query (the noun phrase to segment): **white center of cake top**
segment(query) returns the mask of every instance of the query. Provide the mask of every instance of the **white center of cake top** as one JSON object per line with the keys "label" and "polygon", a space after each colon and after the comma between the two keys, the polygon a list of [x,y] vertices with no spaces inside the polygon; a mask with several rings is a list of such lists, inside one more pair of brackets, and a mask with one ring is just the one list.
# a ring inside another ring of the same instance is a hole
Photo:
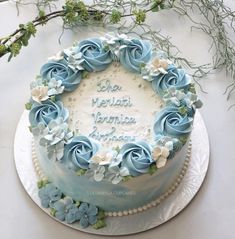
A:
{"label": "white center of cake top", "polygon": [[82,80],[78,88],[71,93],[65,94],[62,99],[64,106],[70,111],[69,124],[70,129],[74,131],[76,135],[83,135],[88,136],[97,140],[105,147],[119,147],[126,142],[144,140],[149,142],[153,140],[153,126],[155,114],[163,107],[163,103],[159,96],[153,90],[150,82],[143,80],[141,76],[130,72],[126,70],[118,63],[113,63],[105,71],[89,73],[87,77]]}

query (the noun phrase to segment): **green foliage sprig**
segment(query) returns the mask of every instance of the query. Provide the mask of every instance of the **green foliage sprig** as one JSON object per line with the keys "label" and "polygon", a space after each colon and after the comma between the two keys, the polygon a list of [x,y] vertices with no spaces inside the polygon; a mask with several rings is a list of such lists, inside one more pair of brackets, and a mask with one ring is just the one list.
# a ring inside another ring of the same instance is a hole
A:
{"label": "green foliage sprig", "polygon": [[[114,26],[118,32],[127,33],[152,41],[159,50],[165,51],[169,58],[173,60],[177,64],[189,69],[192,76],[196,82],[205,76],[217,69],[225,68],[234,80],[233,84],[229,85],[227,90],[228,98],[235,89],[235,46],[232,38],[228,36],[228,28],[234,35],[235,31],[235,12],[225,5],[223,0],[202,0],[198,1],[190,0],[138,0],[134,1],[130,0],[93,0],[92,4],[86,5],[83,1],[75,0],[67,0],[61,10],[56,9],[56,0],[31,0],[25,4],[25,0],[16,0],[17,6],[27,4],[34,4],[38,10],[38,16],[32,21],[26,24],[21,24],[17,30],[8,36],[0,39],[0,57],[9,54],[9,60],[13,57],[19,54],[23,46],[27,46],[30,38],[36,34],[36,29],[38,25],[43,25],[54,18],[61,18],[63,22],[63,28],[67,28],[78,27],[84,25],[94,25],[98,23],[104,26]],[[169,10],[174,11],[180,16],[188,17],[192,24],[192,30],[201,30],[211,38],[211,49],[213,56],[211,64],[196,65],[186,59],[180,55],[180,51],[171,41],[170,37],[163,34],[159,31],[154,30],[146,22],[149,12],[156,14],[161,11],[167,11]],[[196,15],[200,16],[199,21]]]}

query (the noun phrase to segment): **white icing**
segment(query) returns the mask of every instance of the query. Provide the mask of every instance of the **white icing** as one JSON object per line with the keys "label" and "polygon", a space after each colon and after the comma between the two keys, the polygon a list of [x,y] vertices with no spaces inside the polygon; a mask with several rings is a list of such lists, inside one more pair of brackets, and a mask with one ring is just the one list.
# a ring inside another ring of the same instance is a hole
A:
{"label": "white icing", "polygon": [[[80,134],[88,136],[93,131],[93,127],[97,126],[97,131],[103,133],[112,131],[112,127],[116,127],[115,135],[130,136],[132,141],[134,136],[136,140],[146,140],[150,143],[153,139],[152,130],[155,114],[162,108],[163,104],[162,100],[153,91],[150,83],[142,79],[141,75],[134,74],[126,70],[118,63],[113,63],[106,71],[90,73],[87,78],[83,79],[78,88],[74,92],[64,95],[62,100],[70,112],[70,118],[69,125],[70,129]],[[123,145],[124,141],[108,141],[110,142],[99,140],[106,147],[114,147]],[[94,123],[94,120],[97,115],[107,116],[103,123]],[[121,105],[115,106],[109,106],[114,103],[113,98],[122,100]],[[110,87],[106,88],[104,92],[101,91],[101,86],[104,86],[107,79],[110,83]],[[110,101],[105,101],[107,106],[105,107],[98,107],[99,103],[102,99],[106,100],[110,99]],[[117,120],[122,120],[126,117],[128,117],[125,123],[119,124],[118,125]],[[111,119],[112,123],[106,123],[110,120],[110,116],[118,117],[116,121]]]}

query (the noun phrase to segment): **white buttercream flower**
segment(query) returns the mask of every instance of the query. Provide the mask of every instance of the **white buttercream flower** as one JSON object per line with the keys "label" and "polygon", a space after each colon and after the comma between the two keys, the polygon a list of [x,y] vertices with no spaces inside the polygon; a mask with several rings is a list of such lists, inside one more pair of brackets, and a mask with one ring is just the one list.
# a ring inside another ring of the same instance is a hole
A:
{"label": "white buttercream flower", "polygon": [[168,67],[169,63],[168,60],[164,59],[155,58],[155,60],[154,58],[151,64],[153,68],[153,69],[157,70],[161,73],[163,74],[167,74],[167,71],[166,71]]}
{"label": "white buttercream flower", "polygon": [[91,161],[95,163],[103,166],[104,165],[109,165],[112,160],[114,156],[113,152],[111,151],[98,151],[91,159]]}
{"label": "white buttercream flower", "polygon": [[168,148],[164,146],[158,146],[154,148],[152,154],[153,160],[157,162],[156,163],[157,168],[159,168],[164,167],[167,161],[167,157],[169,156],[170,152]]}
{"label": "white buttercream flower", "polygon": [[153,76],[158,76],[160,74],[166,74],[168,73],[167,70],[169,64],[171,64],[171,62],[167,59],[154,58],[151,62],[147,64],[141,69],[141,73],[143,78],[144,79],[148,81],[152,81],[153,80]]}
{"label": "white buttercream flower", "polygon": [[48,82],[48,89],[49,87],[48,94],[49,96],[54,95],[55,95],[63,93],[64,89],[64,86],[62,86],[62,82],[61,80],[57,80],[53,78]]}
{"label": "white buttercream flower", "polygon": [[43,101],[47,100],[49,98],[48,93],[48,87],[46,86],[38,86],[36,87],[31,90],[31,95],[33,100],[39,103],[41,103]]}
{"label": "white buttercream flower", "polygon": [[53,56],[48,58],[48,60],[57,61],[59,61],[63,59],[64,58],[63,53],[64,52],[60,51]]}

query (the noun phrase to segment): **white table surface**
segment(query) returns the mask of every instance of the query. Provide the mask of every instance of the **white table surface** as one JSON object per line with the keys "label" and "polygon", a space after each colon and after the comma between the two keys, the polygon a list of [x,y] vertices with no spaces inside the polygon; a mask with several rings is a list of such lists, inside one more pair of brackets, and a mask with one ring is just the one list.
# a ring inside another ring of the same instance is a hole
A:
{"label": "white table surface", "polygon": [[[86,234],[67,227],[53,220],[35,205],[24,190],[18,178],[14,163],[13,146],[15,130],[19,119],[24,109],[24,105],[30,97],[29,83],[39,71],[40,67],[46,60],[50,56],[61,49],[70,46],[76,39],[80,39],[95,35],[95,29],[87,30],[77,30],[77,32],[66,31],[60,46],[57,40],[61,32],[61,22],[56,20],[39,29],[36,38],[30,40],[30,44],[19,56],[8,63],[6,57],[0,59],[0,100],[1,104],[0,115],[0,231],[0,239],[26,239],[30,238],[39,239],[46,239],[101,238],[98,236]],[[197,91],[205,105],[201,110],[209,133],[211,152],[208,174],[201,189],[192,202],[179,215],[168,222],[152,230],[132,236],[128,236],[124,238],[158,238],[165,239],[169,238],[180,239],[206,239],[210,238],[217,239],[235,239],[235,189],[234,185],[235,177],[235,107],[228,111],[228,107],[235,102],[234,94],[228,102],[223,94],[227,85],[233,81],[222,70],[200,81],[207,94]],[[208,51],[211,42],[204,34],[199,31],[190,32],[190,27],[186,20],[177,18],[174,13],[170,19],[168,13],[161,13],[160,19],[154,15],[148,18],[149,22],[156,27],[162,28],[164,32],[171,36],[173,41],[181,50],[184,56],[193,61],[202,63],[210,60],[211,55]],[[19,17],[16,16],[16,9],[13,4],[5,3],[0,3],[0,37],[10,33],[21,23],[26,22],[34,17],[35,11],[29,6],[22,9]],[[229,0],[228,4],[235,10],[235,0]]]}

